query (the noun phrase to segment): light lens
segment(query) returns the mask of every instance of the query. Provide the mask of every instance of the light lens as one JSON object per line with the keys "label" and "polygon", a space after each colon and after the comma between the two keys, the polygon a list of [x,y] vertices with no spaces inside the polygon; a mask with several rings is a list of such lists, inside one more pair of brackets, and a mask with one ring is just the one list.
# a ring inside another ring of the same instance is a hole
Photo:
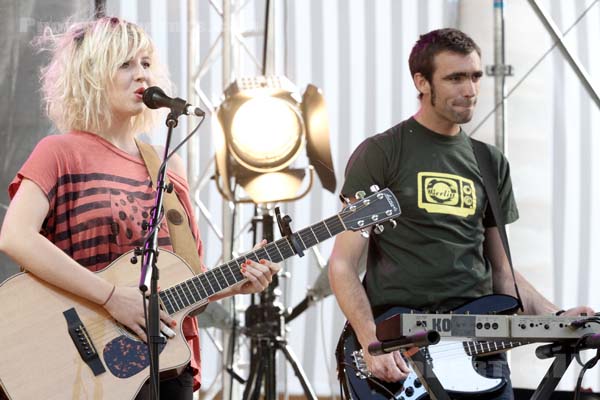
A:
{"label": "light lens", "polygon": [[257,96],[243,103],[234,115],[231,126],[231,145],[235,158],[247,167],[256,170],[278,170],[284,168],[292,162],[300,148],[303,139],[302,134],[303,129],[301,117],[289,102],[279,98],[266,96]]}

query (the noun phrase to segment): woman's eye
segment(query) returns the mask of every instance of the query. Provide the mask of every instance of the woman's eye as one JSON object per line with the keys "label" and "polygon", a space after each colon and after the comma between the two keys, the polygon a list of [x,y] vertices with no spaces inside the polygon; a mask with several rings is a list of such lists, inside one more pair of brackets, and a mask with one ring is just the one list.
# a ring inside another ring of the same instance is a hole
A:
{"label": "woman's eye", "polygon": [[130,64],[129,62],[124,62],[121,66],[120,68],[128,68]]}
{"label": "woman's eye", "polygon": [[151,64],[148,62],[143,62],[142,64],[145,69],[146,67],[146,69],[151,67]]}

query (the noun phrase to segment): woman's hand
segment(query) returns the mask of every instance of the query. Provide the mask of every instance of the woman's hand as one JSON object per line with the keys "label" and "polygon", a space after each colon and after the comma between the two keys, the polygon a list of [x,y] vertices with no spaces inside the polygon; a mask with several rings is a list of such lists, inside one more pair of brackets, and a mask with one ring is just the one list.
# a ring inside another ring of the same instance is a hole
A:
{"label": "woman's hand", "polygon": [[[248,294],[260,292],[267,288],[272,280],[272,276],[277,273],[281,268],[278,263],[273,263],[269,260],[261,259],[258,263],[253,261],[249,260],[242,264],[242,273],[247,279],[247,281],[233,289],[234,294]],[[267,240],[262,240],[261,242],[254,246],[253,250],[259,249],[267,244]]]}
{"label": "woman's hand", "polygon": [[[105,309],[110,313],[112,317],[140,337],[145,342],[147,342],[147,338],[142,298],[142,294],[137,287],[133,287],[117,286],[112,294],[104,306]],[[160,309],[161,330],[166,336],[171,337],[175,334],[171,329],[175,327],[177,323],[164,311]]]}

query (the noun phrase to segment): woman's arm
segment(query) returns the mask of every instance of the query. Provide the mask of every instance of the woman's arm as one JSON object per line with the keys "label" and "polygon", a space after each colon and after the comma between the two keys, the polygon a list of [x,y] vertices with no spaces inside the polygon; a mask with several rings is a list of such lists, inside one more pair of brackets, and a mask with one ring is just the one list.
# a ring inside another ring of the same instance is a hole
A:
{"label": "woman's arm", "polygon": [[[32,181],[24,179],[10,204],[0,232],[0,250],[21,266],[44,281],[104,307],[116,319],[128,327],[146,341],[145,326],[141,294],[136,287],[116,287],[113,293],[113,284],[83,267],[39,233],[43,222],[49,210],[49,203],[43,191]],[[165,313],[161,313],[161,320],[172,326],[176,322]]]}

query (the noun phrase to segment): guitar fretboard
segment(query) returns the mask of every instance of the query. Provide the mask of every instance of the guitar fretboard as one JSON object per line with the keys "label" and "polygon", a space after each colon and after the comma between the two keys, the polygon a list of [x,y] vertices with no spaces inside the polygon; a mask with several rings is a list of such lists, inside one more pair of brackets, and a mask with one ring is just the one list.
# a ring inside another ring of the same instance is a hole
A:
{"label": "guitar fretboard", "polygon": [[296,232],[289,239],[285,237],[270,243],[259,249],[247,253],[230,261],[167,289],[162,290],[159,295],[168,313],[173,314],[183,309],[198,304],[217,293],[237,284],[245,279],[240,269],[242,264],[247,260],[258,262],[261,258],[275,263],[280,262],[297,254],[295,248],[305,250],[342,232],[346,229],[339,214],[322,221]]}
{"label": "guitar fretboard", "polygon": [[503,351],[507,350],[524,345],[529,343],[522,341],[464,341],[463,345],[465,352],[470,356],[474,356],[485,355]]}

